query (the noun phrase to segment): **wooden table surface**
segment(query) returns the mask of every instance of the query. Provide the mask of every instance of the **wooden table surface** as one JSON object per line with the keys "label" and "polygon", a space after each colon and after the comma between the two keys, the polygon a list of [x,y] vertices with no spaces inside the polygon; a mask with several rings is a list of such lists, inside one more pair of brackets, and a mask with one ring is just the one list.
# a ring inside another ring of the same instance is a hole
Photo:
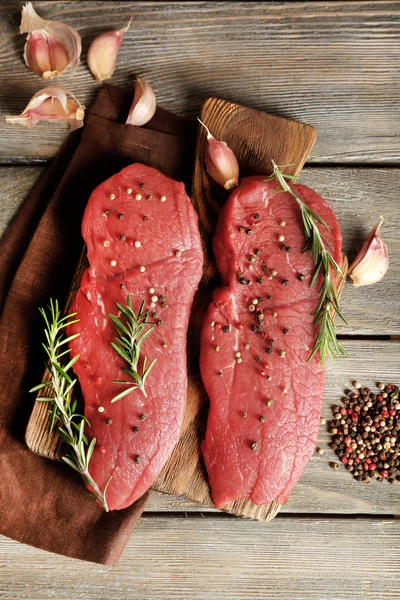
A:
{"label": "wooden table surface", "polygon": [[[357,290],[346,284],[342,300],[348,324],[337,325],[350,356],[328,365],[324,415],[329,418],[331,405],[338,402],[344,389],[356,378],[370,387],[378,381],[400,383],[400,241],[398,232],[400,223],[399,177],[400,173],[400,1],[341,2],[35,2],[35,6],[41,16],[60,19],[76,27],[83,37],[83,59],[74,76],[65,74],[58,82],[71,90],[89,107],[99,88],[87,69],[86,50],[93,36],[108,28],[119,28],[133,15],[132,25],[123,42],[112,83],[129,88],[134,75],[143,75],[154,87],[160,104],[184,116],[194,118],[205,96],[214,95],[310,123],[317,129],[318,139],[300,179],[328,198],[338,215],[344,234],[344,251],[353,258],[361,241],[382,213],[386,218],[382,231],[389,248],[390,268],[383,283]],[[334,458],[326,431],[321,427],[319,443],[325,454],[312,458],[286,506],[269,525],[242,520],[154,493],[117,569],[61,558],[0,537],[0,599],[42,599],[223,600],[400,599],[400,484],[358,484],[344,468],[334,472],[328,465]],[[58,150],[68,128],[43,124],[31,132],[4,123],[0,120],[0,234]],[[0,110],[3,114],[18,114],[43,82],[25,67],[22,60],[24,37],[18,34],[21,2],[5,0],[0,4]]]}

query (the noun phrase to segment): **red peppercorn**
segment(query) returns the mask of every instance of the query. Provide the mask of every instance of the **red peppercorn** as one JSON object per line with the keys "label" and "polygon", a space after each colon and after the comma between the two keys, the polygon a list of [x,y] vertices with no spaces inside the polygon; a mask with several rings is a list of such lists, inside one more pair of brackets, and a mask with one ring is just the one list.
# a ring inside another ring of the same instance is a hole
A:
{"label": "red peppercorn", "polygon": [[346,446],[345,450],[347,454],[351,454],[352,452],[352,448],[350,446]]}
{"label": "red peppercorn", "polygon": [[353,421],[353,422],[357,422],[359,418],[358,414],[357,413],[353,413],[351,416],[351,417]]}
{"label": "red peppercorn", "polygon": [[355,457],[354,460],[355,464],[359,464],[360,463],[360,459],[359,457]]}
{"label": "red peppercorn", "polygon": [[352,440],[350,436],[348,436],[344,438],[344,441],[346,445],[347,445],[351,444]]}
{"label": "red peppercorn", "polygon": [[384,399],[382,395],[378,395],[377,398],[378,401],[382,402],[383,400]]}
{"label": "red peppercorn", "polygon": [[372,463],[372,459],[368,457],[368,458],[365,459],[365,462],[368,464]]}
{"label": "red peppercorn", "polygon": [[381,471],[380,470],[379,475],[384,479],[386,479],[388,476],[388,471],[385,469]]}
{"label": "red peppercorn", "polygon": [[363,469],[366,471],[370,470],[369,469],[369,465],[366,463],[363,464]]}
{"label": "red peppercorn", "polygon": [[348,415],[349,413],[349,415],[353,413],[353,410],[350,408],[349,407],[346,411]]}
{"label": "red peppercorn", "polygon": [[372,464],[369,464],[369,469],[370,471],[374,471],[377,467],[378,466],[374,463],[370,463]]}
{"label": "red peppercorn", "polygon": [[339,412],[340,412],[341,415],[346,415],[346,409],[343,407],[342,407]]}
{"label": "red peppercorn", "polygon": [[340,459],[343,464],[347,464],[348,460],[346,456],[344,456]]}
{"label": "red peppercorn", "polygon": [[389,412],[389,413],[391,417],[396,416],[397,411],[395,409],[391,409]]}
{"label": "red peppercorn", "polygon": [[381,416],[386,419],[387,418],[389,417],[389,414],[387,410],[385,409],[383,409],[381,413]]}

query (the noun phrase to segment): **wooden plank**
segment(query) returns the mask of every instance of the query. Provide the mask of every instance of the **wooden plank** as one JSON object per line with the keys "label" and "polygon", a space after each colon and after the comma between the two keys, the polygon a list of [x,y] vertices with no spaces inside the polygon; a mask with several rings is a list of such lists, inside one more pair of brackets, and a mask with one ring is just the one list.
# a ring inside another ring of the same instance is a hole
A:
{"label": "wooden plank", "polygon": [[[181,496],[208,506],[212,506],[207,477],[201,457],[200,446],[206,423],[206,397],[198,368],[198,342],[201,317],[217,284],[218,277],[211,246],[211,242],[220,209],[229,193],[210,184],[204,168],[205,129],[199,126],[193,181],[193,203],[199,215],[199,225],[204,253],[203,276],[193,304],[189,326],[188,349],[188,385],[186,409],[180,438],[167,463],[152,488],[162,492]],[[219,99],[210,98],[203,105],[200,114],[202,121],[207,123],[218,138],[226,140],[230,144],[238,159],[242,173],[272,173],[272,158],[282,164],[291,165],[288,169],[289,173],[295,175],[299,174],[316,137],[314,129],[307,125],[267,114]],[[47,404],[36,401],[26,430],[25,441],[32,451],[49,458],[60,460],[63,453],[63,444],[56,429],[49,436],[48,431],[50,420]],[[279,502],[271,502],[262,506],[257,506],[245,499],[227,504],[223,510],[242,516],[264,520],[272,519],[279,510]],[[88,265],[84,251],[75,273],[66,307],[67,311],[79,287],[81,278]],[[48,381],[50,375],[47,370],[42,380]],[[347,273],[347,260],[343,265],[343,273]],[[46,389],[43,395],[51,397],[51,391]],[[338,287],[339,296],[343,285],[343,278]]]}
{"label": "wooden plank", "polygon": [[0,237],[11,222],[18,209],[29,195],[30,190],[44,171],[44,167],[3,167],[0,167],[0,187],[1,191],[0,212]]}
{"label": "wooden plank", "polygon": [[[325,450],[323,455],[314,454],[293,491],[287,504],[281,507],[280,512],[320,514],[324,513],[357,514],[375,514],[400,515],[400,483],[390,484],[386,482],[380,483],[374,481],[367,485],[356,481],[343,466],[335,472],[330,466],[330,462],[338,462],[334,452],[329,446],[330,437],[325,426],[321,426],[318,439],[318,446]],[[328,363],[325,392],[322,414],[326,419],[332,418],[331,406],[339,404],[344,391],[356,379],[373,390],[378,381],[399,384],[400,362],[400,341],[376,341],[346,340],[344,343],[350,354],[339,359],[334,363]],[[152,511],[188,511],[199,510],[198,506],[185,501],[153,493],[145,509]]]}
{"label": "wooden plank", "polygon": [[7,600],[37,599],[44,600],[52,598],[71,600],[82,598],[97,600],[155,599],[182,600],[267,600],[319,600],[327,598],[337,600],[398,600],[400,596],[400,564],[399,560],[400,528],[399,521],[364,519],[292,519],[278,518],[267,525],[224,517],[195,518],[144,517],[140,520],[118,566],[113,568],[96,565],[48,554],[0,536],[0,595]]}
{"label": "wooden plank", "polygon": [[[382,230],[383,235],[389,249],[390,267],[384,281],[373,286],[355,289],[348,282],[345,287],[342,298],[348,324],[338,323],[338,330],[341,335],[400,335],[400,295],[398,291],[398,274],[400,270],[400,239],[398,235],[398,224],[400,220],[400,203],[398,199],[398,185],[400,174],[400,168],[344,168],[334,167],[326,168],[306,167],[302,172],[300,181],[314,188],[331,203],[337,214],[342,228],[344,253],[352,259],[371,228],[378,220],[380,213],[386,217]],[[0,205],[0,235],[15,212],[42,171],[42,167],[0,167],[0,184],[2,192],[2,201]]]}
{"label": "wooden plank", "polygon": [[[319,135],[311,160],[315,162],[355,163],[376,161],[391,163],[400,161],[398,138],[400,131],[400,73],[398,67],[400,48],[400,4],[396,1],[347,1],[336,2],[142,2],[35,2],[35,8],[44,17],[63,20],[78,29],[83,38],[84,55],[75,75],[65,74],[55,82],[72,89],[86,106],[90,106],[99,88],[86,67],[86,51],[90,41],[102,30],[121,27],[132,15],[133,23],[124,39],[112,83],[131,89],[133,74],[141,74],[154,86],[160,104],[181,115],[195,117],[204,99],[211,94],[284,116],[308,122],[315,126]],[[6,0],[1,3],[2,19],[0,42],[3,51],[0,56],[0,111],[4,114],[19,114],[32,94],[47,84],[26,68],[22,60],[25,37],[18,34],[21,3],[17,0]],[[42,125],[32,133],[1,121],[0,126],[0,161],[7,162],[46,160],[55,155],[67,131],[63,126]]]}

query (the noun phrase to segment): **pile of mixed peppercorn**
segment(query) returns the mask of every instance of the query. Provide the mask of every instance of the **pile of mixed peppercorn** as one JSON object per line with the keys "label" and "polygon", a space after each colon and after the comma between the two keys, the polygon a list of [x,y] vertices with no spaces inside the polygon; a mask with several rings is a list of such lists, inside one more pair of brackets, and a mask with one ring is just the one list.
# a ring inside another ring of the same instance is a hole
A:
{"label": "pile of mixed peppercorn", "polygon": [[[381,481],[385,479],[392,483],[396,480],[400,481],[400,412],[399,387],[393,384],[377,384],[378,393],[374,393],[368,388],[363,388],[358,382],[354,382],[355,392],[348,390],[346,396],[342,398],[343,406],[333,406],[334,419],[329,422],[329,431],[332,435],[332,446],[341,461],[354,478],[368,484],[372,478]],[[340,466],[336,463],[331,463],[332,468],[336,469]]]}

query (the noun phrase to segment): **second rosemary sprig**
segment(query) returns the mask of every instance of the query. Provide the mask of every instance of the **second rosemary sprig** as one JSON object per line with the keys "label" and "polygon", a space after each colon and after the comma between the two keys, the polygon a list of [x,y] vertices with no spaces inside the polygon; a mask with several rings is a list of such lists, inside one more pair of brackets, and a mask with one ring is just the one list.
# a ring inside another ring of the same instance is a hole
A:
{"label": "second rosemary sprig", "polygon": [[116,402],[129,394],[138,388],[147,398],[145,387],[146,380],[154,366],[157,359],[152,360],[148,366],[146,357],[143,358],[142,365],[140,371],[139,364],[142,344],[153,331],[154,327],[145,328],[151,324],[148,320],[148,311],[144,309],[144,300],[141,304],[137,314],[133,311],[131,295],[128,294],[126,307],[117,302],[116,305],[121,314],[121,319],[112,313],[108,313],[114,325],[117,335],[111,345],[120,357],[126,362],[127,366],[121,369],[132,379],[130,381],[124,380],[112,380],[112,382],[128,387],[114,397],[110,402]]}
{"label": "second rosemary sprig", "polygon": [[343,278],[342,271],[330,252],[332,248],[320,231],[320,225],[329,231],[329,227],[322,218],[311,209],[296,193],[285,180],[295,180],[294,176],[283,174],[276,163],[272,160],[273,168],[273,177],[279,184],[282,191],[287,192],[295,199],[300,208],[306,243],[304,250],[311,253],[315,267],[315,271],[311,283],[312,288],[321,273],[323,278],[319,291],[319,300],[314,314],[314,325],[319,325],[319,329],[311,352],[308,361],[319,351],[319,363],[324,364],[327,357],[333,359],[340,355],[347,355],[346,351],[337,339],[334,319],[335,313],[345,322],[344,318],[339,309],[339,303],[332,275],[332,269],[338,276]]}

